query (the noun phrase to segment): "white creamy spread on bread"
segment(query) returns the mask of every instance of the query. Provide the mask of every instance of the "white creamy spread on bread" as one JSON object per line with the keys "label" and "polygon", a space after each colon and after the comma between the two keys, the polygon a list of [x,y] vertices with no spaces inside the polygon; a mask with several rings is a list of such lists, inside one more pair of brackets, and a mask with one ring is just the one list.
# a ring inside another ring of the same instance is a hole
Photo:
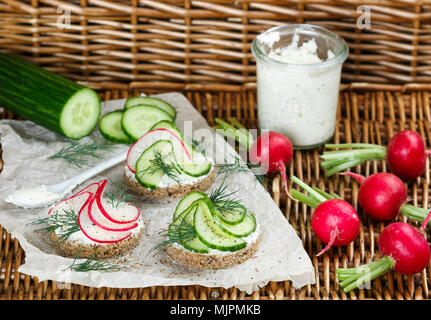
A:
{"label": "white creamy spread on bread", "polygon": [[[159,183],[158,187],[161,188],[165,188],[174,186],[189,185],[193,185],[205,179],[214,169],[214,165],[212,165],[211,170],[205,175],[199,177],[195,177],[188,175],[184,173],[180,174],[178,174],[177,179],[178,177],[178,182],[172,179],[166,175],[163,175]],[[138,183],[137,179],[136,179],[135,175],[126,165],[125,168],[125,173],[128,178]],[[208,159],[211,163],[213,163],[212,161]]]}

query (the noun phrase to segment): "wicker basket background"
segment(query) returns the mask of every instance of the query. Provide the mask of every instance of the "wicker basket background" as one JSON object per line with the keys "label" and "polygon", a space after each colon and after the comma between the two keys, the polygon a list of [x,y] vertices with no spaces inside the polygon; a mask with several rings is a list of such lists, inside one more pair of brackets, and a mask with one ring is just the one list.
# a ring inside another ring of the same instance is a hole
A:
{"label": "wicker basket background", "polygon": [[[212,125],[215,117],[235,117],[248,126],[254,128],[257,124],[254,60],[250,52],[250,43],[257,34],[271,26],[286,23],[311,23],[326,27],[342,35],[350,45],[350,55],[344,66],[335,142],[363,142],[383,144],[398,130],[409,129],[419,131],[429,147],[431,143],[430,120],[431,58],[431,1],[348,0],[344,1],[314,0],[302,1],[266,0],[157,1],[145,0],[115,1],[93,0],[71,1],[43,0],[0,0],[0,50],[23,56],[50,70],[97,89],[104,100],[122,98],[144,92],[149,94],[161,91],[182,91]],[[339,266],[356,266],[378,258],[377,238],[384,225],[365,216],[357,206],[358,185],[347,178],[324,178],[320,170],[318,157],[320,149],[310,151],[296,151],[288,171],[312,185],[339,193],[358,209],[361,219],[360,235],[355,242],[344,248],[334,248],[320,258],[314,257],[322,245],[311,230],[311,210],[288,199],[282,190],[279,175],[272,178],[268,186],[273,198],[297,232],[312,260],[316,271],[316,283],[295,291],[289,281],[271,283],[249,296],[235,289],[207,288],[195,286],[157,287],[134,289],[95,288],[44,281],[20,273],[16,270],[25,261],[25,254],[16,239],[0,227],[0,299],[266,299],[430,299],[431,271],[429,267],[420,274],[405,277],[392,272],[373,283],[370,289],[355,290],[346,295],[338,285],[334,271]],[[428,208],[429,198],[430,166],[428,161],[426,172],[419,180],[408,184],[410,203]],[[356,8],[366,4],[371,11],[371,29],[358,29],[356,22],[361,13]],[[387,169],[384,161],[367,163],[356,168],[357,172],[367,175]],[[70,9],[70,27],[61,29],[57,22],[68,22],[63,19]],[[0,118],[16,118],[13,114],[3,110]]]}
{"label": "wicker basket background", "polygon": [[[48,69],[89,84],[94,87],[115,88],[119,83],[141,88],[156,87],[163,89],[181,89],[188,84],[210,84],[244,86],[255,85],[255,66],[250,50],[250,44],[257,34],[272,26],[287,23],[312,23],[333,30],[346,39],[351,50],[349,58],[344,67],[343,81],[383,83],[398,82],[431,82],[431,0],[407,0],[401,1],[381,0],[361,1],[355,0],[335,1],[331,0],[289,1],[282,0],[238,1],[218,0],[203,1],[189,0],[154,1],[150,0],[110,1],[98,0],[65,1],[51,0],[1,0],[0,5],[0,49],[28,57]],[[370,28],[364,28],[365,13],[370,11]]]}

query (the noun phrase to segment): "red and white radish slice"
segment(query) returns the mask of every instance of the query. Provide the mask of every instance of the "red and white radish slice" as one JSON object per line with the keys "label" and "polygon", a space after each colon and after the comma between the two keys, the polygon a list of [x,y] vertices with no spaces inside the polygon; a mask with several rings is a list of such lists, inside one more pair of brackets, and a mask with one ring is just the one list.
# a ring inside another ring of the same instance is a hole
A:
{"label": "red and white radish slice", "polygon": [[[126,161],[127,166],[132,173],[135,173],[135,169],[136,163],[143,151],[159,140],[168,140],[172,143],[174,150],[173,150],[175,155],[183,154],[186,159],[190,160],[190,154],[186,146],[180,137],[179,138],[176,134],[169,130],[160,128],[152,130],[143,135],[140,139],[135,142],[129,150]],[[181,159],[177,159],[177,161],[181,161]]]}
{"label": "red and white radish slice", "polygon": [[[93,195],[96,193],[100,186],[100,184],[107,180],[101,180],[101,181],[93,183],[87,186],[80,190],[76,193],[68,198],[62,200],[54,205],[48,212],[48,214],[50,214],[55,210],[60,210],[68,207],[71,199],[73,199],[79,196],[84,193],[88,192]],[[80,208],[77,208],[76,211],[80,211]]]}
{"label": "red and white radish slice", "polygon": [[[108,219],[106,217],[101,211],[98,205],[95,196],[92,200],[88,206],[88,214],[91,221],[96,225],[101,228],[105,230],[112,231],[127,231],[136,228],[139,224],[135,222],[129,223],[123,223],[121,224],[115,223]],[[135,211],[137,209],[131,206],[126,206],[125,205],[127,211],[128,207]],[[119,211],[123,209],[118,209]]]}
{"label": "red and white radish slice", "polygon": [[129,231],[110,231],[102,228],[92,222],[89,215],[89,205],[93,197],[89,197],[85,204],[81,208],[78,218],[78,222],[81,230],[87,238],[95,242],[100,243],[114,243],[122,241],[130,237],[132,233]]}
{"label": "red and white radish slice", "polygon": [[[105,219],[115,224],[130,224],[136,222],[140,216],[140,212],[138,208],[125,203],[120,203],[117,208],[115,208],[105,200],[103,198],[103,194],[105,190],[107,185],[107,181],[105,180],[101,182],[100,187],[97,192],[95,196],[95,202],[97,203],[98,209]],[[122,226],[118,226],[118,228],[122,228]]]}

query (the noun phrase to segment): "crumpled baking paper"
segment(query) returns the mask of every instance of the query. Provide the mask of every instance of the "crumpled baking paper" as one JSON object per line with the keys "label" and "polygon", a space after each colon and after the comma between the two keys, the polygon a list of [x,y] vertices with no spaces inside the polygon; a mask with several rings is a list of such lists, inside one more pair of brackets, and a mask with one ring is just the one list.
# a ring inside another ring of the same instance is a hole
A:
{"label": "crumpled baking paper", "polygon": [[[25,209],[17,207],[4,201],[8,194],[19,188],[60,182],[84,170],[71,165],[60,159],[46,159],[68,144],[67,139],[29,121],[1,120],[0,124],[1,144],[3,151],[4,168],[0,176],[0,224],[19,241],[26,254],[25,263],[19,267],[18,272],[38,277],[39,281],[50,280],[96,287],[132,288],[139,287],[181,285],[197,285],[229,288],[233,286],[249,294],[272,281],[291,280],[295,289],[314,282],[314,268],[295,231],[285,218],[268,193],[257,181],[253,174],[240,172],[227,177],[226,182],[229,191],[239,190],[234,196],[239,199],[254,213],[261,227],[262,233],[260,245],[254,257],[241,264],[223,270],[200,270],[183,266],[171,260],[164,248],[149,252],[154,246],[165,240],[164,235],[159,232],[165,230],[171,221],[174,210],[179,199],[154,200],[140,197],[132,203],[139,207],[145,224],[143,236],[138,246],[128,253],[120,257],[105,261],[125,267],[121,271],[109,272],[100,271],[78,272],[69,269],[75,258],[62,256],[46,233],[36,232],[37,228],[27,224],[35,219],[46,217],[48,209]],[[204,119],[182,94],[175,93],[157,95],[172,104],[177,110],[177,124],[182,131],[185,121],[192,121],[194,131],[203,128],[210,128]],[[81,187],[104,178],[117,182],[123,181],[123,163],[91,179]],[[220,156],[225,150],[225,160],[230,160],[237,154],[227,142],[217,143],[215,159],[220,163]],[[104,102],[102,107],[103,113],[123,108],[124,99]],[[116,145],[102,156],[109,158],[128,149],[126,145]],[[104,140],[96,129],[91,136],[84,138],[80,143]],[[218,175],[215,184],[206,192],[209,193],[220,185],[223,179],[223,175]],[[207,152],[212,152],[212,146],[205,146]],[[99,160],[90,160],[90,164],[96,164]],[[221,137],[212,131],[214,137]],[[78,258],[77,263],[86,260]]]}

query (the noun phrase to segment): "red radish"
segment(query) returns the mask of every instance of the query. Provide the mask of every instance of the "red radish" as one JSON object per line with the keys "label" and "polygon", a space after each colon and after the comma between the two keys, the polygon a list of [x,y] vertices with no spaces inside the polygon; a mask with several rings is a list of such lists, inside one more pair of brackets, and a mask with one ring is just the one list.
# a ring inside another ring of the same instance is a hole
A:
{"label": "red radish", "polygon": [[259,136],[250,149],[249,154],[251,162],[258,163],[270,174],[280,171],[284,184],[285,191],[289,195],[287,187],[287,180],[285,166],[290,163],[293,155],[293,148],[291,142],[287,137],[280,133],[272,131],[269,131]]}
{"label": "red radish", "polygon": [[396,222],[387,226],[382,232],[379,239],[379,250],[382,255],[389,256],[395,261],[394,271],[404,274],[413,274],[422,271],[428,264],[430,260],[430,248],[424,236],[417,230],[409,224],[400,222]]}
{"label": "red radish", "polygon": [[[87,186],[80,190],[76,193],[68,198],[62,200],[54,205],[48,212],[48,214],[51,214],[53,210],[57,210],[66,207],[70,201],[69,200],[73,199],[81,194],[85,192],[89,192],[93,194],[95,194],[99,188],[100,187],[100,183],[108,180],[101,180],[103,181],[93,183]],[[78,210],[75,211],[79,211],[79,208]]]}
{"label": "red radish", "polygon": [[396,176],[390,173],[376,173],[366,178],[364,176],[353,173],[343,173],[341,174],[350,176],[356,179],[361,185],[358,194],[358,201],[364,211],[369,215],[378,220],[390,220],[395,218],[399,213],[402,206],[407,200],[408,194],[403,182]]}
{"label": "red radish", "polygon": [[[426,157],[431,153],[425,149],[425,144],[422,138],[417,132],[406,130],[399,132],[392,137],[387,147],[371,144],[358,143],[346,144],[328,144],[324,146],[329,149],[341,149],[337,151],[324,152],[321,157],[324,161],[320,163],[327,176],[331,175],[342,170],[356,166],[368,160],[380,160],[387,159],[390,170],[401,179],[408,180],[415,179],[424,173],[426,162]],[[351,148],[353,150],[345,150]]]}
{"label": "red radish", "polygon": [[88,204],[88,215],[93,224],[105,230],[112,231],[126,231],[131,230],[137,227],[139,225],[135,222],[127,223],[128,224],[123,223],[119,224],[113,222],[104,215],[97,204],[96,200],[96,196],[93,196],[92,200]]}
{"label": "red radish", "polygon": [[360,229],[360,223],[359,218],[355,210],[350,204],[345,201],[340,199],[338,195],[327,193],[317,188],[312,188],[296,177],[292,175],[291,181],[297,184],[307,191],[307,195],[295,189],[291,189],[291,196],[296,199],[314,208],[315,208],[312,218],[312,228],[318,237],[322,242],[327,244],[325,248],[316,256],[318,256],[326,252],[332,246],[341,246],[346,245],[354,240],[358,236]]}
{"label": "red radish", "polygon": [[[421,271],[426,268],[430,261],[430,248],[426,239],[420,232],[407,223],[397,222],[388,225],[382,232],[379,239],[379,250],[384,257],[379,260],[357,268],[344,269],[337,269],[337,274],[340,285],[346,293],[360,286],[383,275],[391,269],[403,274],[413,274]],[[428,224],[429,216],[421,228],[422,231]]]}
{"label": "red radish", "polygon": [[397,133],[390,141],[387,148],[387,159],[390,170],[399,177],[406,180],[415,179],[424,173],[426,164],[426,160],[428,153],[426,150],[424,142],[419,134],[413,131],[406,130]]}
{"label": "red radish", "polygon": [[190,154],[186,146],[180,137],[179,137],[173,132],[167,129],[159,128],[150,131],[146,133],[132,145],[127,154],[126,163],[129,169],[133,173],[135,173],[135,166],[137,161],[141,155],[143,151],[157,141],[164,139],[171,141],[176,154],[184,153],[187,159],[191,159]]}
{"label": "red radish", "polygon": [[78,219],[78,223],[82,232],[83,232],[86,237],[95,242],[100,243],[114,243],[122,241],[130,237],[132,233],[128,231],[111,231],[101,228],[93,223],[89,216],[89,205],[92,200],[94,196],[88,192],[85,192],[79,196],[88,195],[87,200],[79,212]]}
{"label": "red radish", "polygon": [[312,217],[312,228],[321,241],[327,244],[325,248],[319,253],[316,255],[318,256],[326,252],[332,246],[344,246],[355,240],[359,233],[360,225],[359,218],[354,208],[346,201],[338,199],[331,199],[321,203],[315,210]]}
{"label": "red radish", "polygon": [[[111,213],[108,213],[105,207],[102,202],[104,192],[107,185],[107,180],[100,181],[100,186],[95,195],[94,200],[98,207],[98,211],[109,221],[115,224],[129,224],[135,222],[140,216],[140,211],[136,206],[132,211],[128,211],[122,210],[121,212],[121,216],[114,216],[113,212],[115,212],[114,208],[110,208]],[[91,212],[90,215],[91,217]]]}

